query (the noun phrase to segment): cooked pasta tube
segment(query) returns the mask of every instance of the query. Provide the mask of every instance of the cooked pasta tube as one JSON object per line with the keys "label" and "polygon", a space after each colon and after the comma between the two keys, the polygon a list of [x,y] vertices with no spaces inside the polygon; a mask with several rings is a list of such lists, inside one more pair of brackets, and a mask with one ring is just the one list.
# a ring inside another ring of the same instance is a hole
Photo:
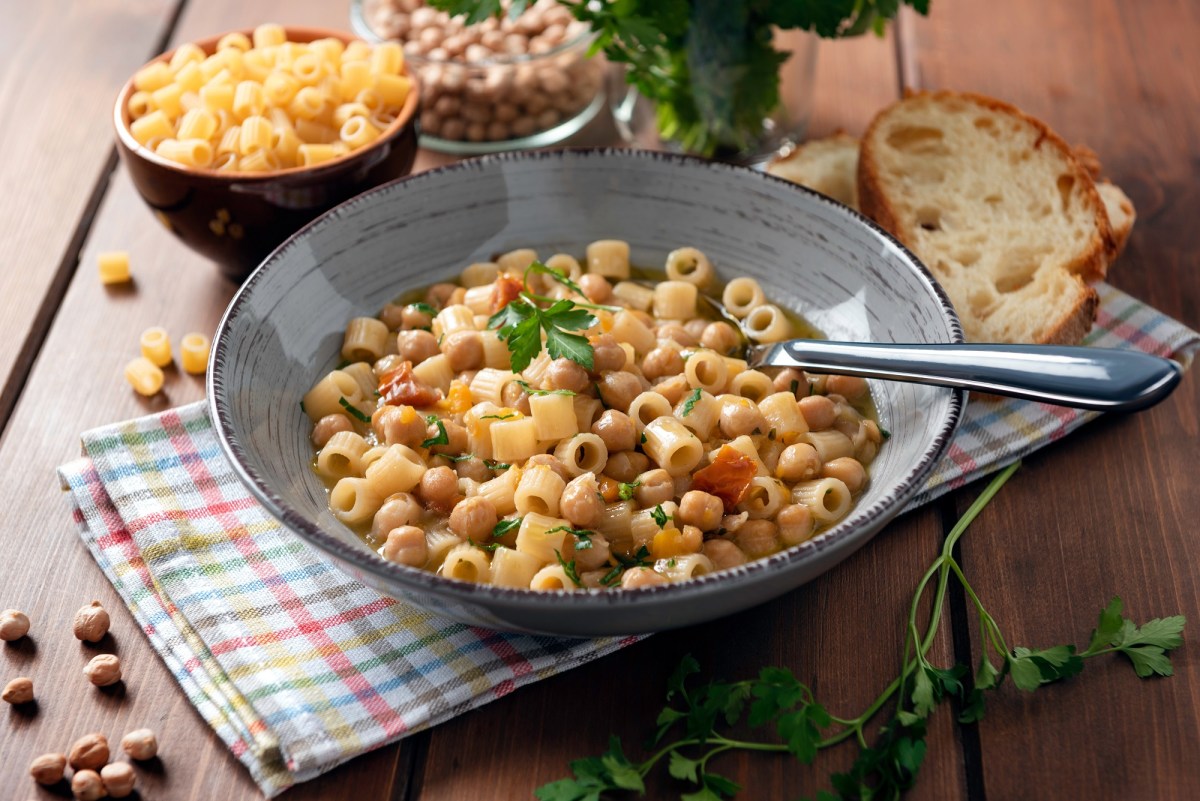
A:
{"label": "cooked pasta tube", "polygon": [[773,393],[773,385],[770,377],[756,370],[746,370],[733,376],[730,382],[729,387],[731,392],[758,403]]}
{"label": "cooked pasta tube", "polygon": [[302,408],[314,423],[321,418],[334,413],[342,414],[346,411],[340,402],[343,399],[352,405],[360,403],[364,399],[358,382],[350,375],[340,370],[333,370],[322,379],[302,398]]}
{"label": "cooked pasta tube", "polygon": [[716,568],[708,557],[702,554],[690,554],[657,560],[654,566],[654,570],[665,577],[668,581],[675,582],[684,581],[714,572]]}
{"label": "cooked pasta tube", "polygon": [[660,417],[671,416],[673,412],[670,404],[664,396],[656,392],[648,391],[637,395],[631,403],[627,414],[632,420],[639,431],[652,421]]}
{"label": "cooked pasta tube", "polygon": [[633,512],[630,516],[630,532],[634,550],[643,545],[648,545],[654,537],[662,528],[658,523],[654,516],[658,508],[661,507],[661,511],[669,520],[673,520],[677,517],[678,506],[675,502],[669,501],[658,505],[655,509],[645,509]]}
{"label": "cooked pasta tube", "polygon": [[516,511],[520,514],[536,513],[553,517],[559,517],[559,502],[567,483],[556,472],[546,465],[535,465],[524,470],[517,485],[514,500]]}
{"label": "cooked pasta tube", "polygon": [[620,281],[612,289],[613,296],[624,303],[631,309],[639,311],[648,312],[653,302],[654,292],[651,288],[629,281]]}
{"label": "cooked pasta tube", "polygon": [[694,388],[700,388],[714,395],[724,393],[728,379],[728,369],[723,357],[711,350],[700,349],[693,352],[686,361],[684,367],[684,373],[690,386]]}
{"label": "cooked pasta tube", "polygon": [[766,343],[782,341],[789,338],[791,334],[791,325],[780,308],[772,304],[764,304],[753,309],[743,320],[743,327],[749,337],[757,342]]}
{"label": "cooked pasta tube", "polygon": [[439,569],[447,555],[451,550],[462,543],[462,539],[447,528],[444,524],[442,527],[431,529],[426,532],[427,556],[426,569],[435,570]]}
{"label": "cooked pasta tube", "polygon": [[521,418],[523,419],[498,421],[490,427],[492,451],[492,458],[505,463],[520,463],[539,452],[536,426],[532,418]]}
{"label": "cooked pasta tube", "polygon": [[590,433],[580,433],[560,443],[555,449],[554,454],[573,478],[585,472],[592,472],[599,475],[603,470],[608,458],[608,449],[604,442],[598,435]]}
{"label": "cooked pasta tube", "polygon": [[578,420],[575,413],[574,396],[555,394],[530,396],[529,403],[539,440],[562,440],[573,436],[579,432]]}
{"label": "cooked pasta tube", "polygon": [[648,352],[656,346],[656,338],[653,332],[637,317],[628,311],[621,311],[614,314],[611,335],[620,342],[627,342],[633,345],[637,353],[643,354]]}
{"label": "cooked pasta tube", "polygon": [[376,460],[364,469],[368,486],[382,497],[386,497],[398,492],[408,492],[417,486],[426,470],[426,463],[417,452],[403,444],[395,444],[387,447],[386,451]]}
{"label": "cooked pasta tube", "polygon": [[531,512],[524,516],[518,531],[515,543],[516,550],[536,558],[543,564],[557,564],[556,552],[561,554],[564,549],[570,523],[564,519]]}
{"label": "cooked pasta tube", "polygon": [[496,260],[501,271],[521,275],[538,257],[537,251],[529,248],[520,248],[505,253]]}
{"label": "cooked pasta tube", "polygon": [[747,277],[739,277],[730,281],[726,286],[722,296],[722,303],[728,313],[739,319],[743,319],[755,308],[765,303],[765,294],[759,284],[755,279]]}
{"label": "cooked pasta tube", "polygon": [[683,247],[675,250],[668,254],[665,265],[665,271],[668,278],[674,281],[682,281],[690,283],[702,289],[708,288],[716,279],[715,271],[708,257],[701,251],[693,247]]}
{"label": "cooked pasta tube", "polygon": [[774,519],[784,504],[790,500],[786,487],[777,479],[767,476],[759,476],[753,478],[745,496],[737,508],[741,511],[747,512],[752,519]]}
{"label": "cooked pasta tube", "polygon": [[631,500],[606,505],[598,522],[592,527],[607,538],[611,548],[615,551],[629,554],[633,553],[631,546],[632,519],[634,504]]}
{"label": "cooked pasta tube", "polygon": [[577,395],[572,398],[572,403],[578,432],[589,431],[595,421],[601,415],[602,405],[598,399],[583,395]]}
{"label": "cooked pasta tube", "polygon": [[[463,297],[463,304],[475,313],[476,328],[486,328],[487,313],[490,308],[492,288],[489,284],[484,286],[474,286],[467,289]],[[482,316],[485,322],[482,326],[478,324]]]}
{"label": "cooked pasta tube", "polygon": [[508,547],[501,547],[496,549],[492,556],[491,563],[491,583],[497,586],[524,588],[530,587],[533,577],[543,565],[541,561],[528,553],[524,553]]}
{"label": "cooked pasta tube", "polygon": [[686,427],[695,433],[701,441],[706,441],[710,438],[719,418],[721,405],[713,396],[704,390],[700,390],[700,397],[693,402],[691,394],[677,405],[672,413]]}
{"label": "cooked pasta tube", "polygon": [[853,452],[853,446],[850,438],[838,431],[830,429],[819,431],[809,431],[806,436],[807,440],[815,449],[821,462],[825,463],[844,456],[851,456]]}
{"label": "cooked pasta tube", "polygon": [[630,248],[627,242],[619,240],[599,240],[589,244],[586,249],[587,271],[611,279],[623,280],[630,278]]}
{"label": "cooked pasta tube", "polygon": [[413,376],[421,382],[438,389],[444,393],[448,392],[450,384],[454,377],[454,372],[445,354],[438,355],[425,359],[412,368]]}
{"label": "cooked pasta tube", "polygon": [[498,407],[503,405],[502,396],[503,390],[506,385],[517,379],[517,375],[509,370],[486,367],[479,370],[472,379],[469,386],[472,399],[477,402],[488,402]]}
{"label": "cooked pasta tube", "polygon": [[439,571],[443,576],[464,581],[478,583],[490,583],[491,567],[488,555],[485,551],[472,545],[463,543],[453,547],[446,554]]}
{"label": "cooked pasta tube", "polygon": [[581,588],[567,575],[562,566],[556,564],[545,566],[533,576],[529,585],[531,589],[544,591],[559,590],[576,590]]}
{"label": "cooked pasta tube", "polygon": [[445,307],[433,320],[433,332],[435,336],[447,336],[458,331],[465,330],[472,331],[476,330],[474,320],[475,312],[465,305],[458,304]]}
{"label": "cooked pasta tube", "polygon": [[643,446],[645,453],[661,467],[674,477],[689,473],[700,461],[704,454],[703,446],[700,440],[674,417],[660,417],[646,426],[643,431],[646,440]]}
{"label": "cooked pasta tube", "polygon": [[329,505],[335,516],[342,522],[348,525],[362,524],[371,520],[382,505],[383,498],[369,487],[364,477],[343,477],[335,484],[329,495]]}
{"label": "cooked pasta tube", "polygon": [[511,354],[505,341],[500,339],[496,331],[481,331],[480,335],[484,353],[484,364],[487,368],[507,370],[511,367]]}
{"label": "cooked pasta tube", "polygon": [[793,502],[802,504],[808,508],[813,518],[818,524],[831,525],[844,517],[851,507],[852,497],[848,487],[839,479],[828,477],[815,480],[800,482],[792,488],[792,498]]}
{"label": "cooked pasta tube", "polygon": [[337,479],[349,476],[362,476],[365,470],[364,457],[370,447],[362,436],[352,431],[339,431],[331,436],[318,455],[316,462],[316,469],[320,474],[329,478]]}
{"label": "cooked pasta tube", "polygon": [[662,281],[657,284],[654,290],[652,313],[657,319],[674,320],[687,320],[696,316],[697,285],[684,281]]}
{"label": "cooked pasta tube", "polygon": [[779,392],[771,394],[759,401],[758,407],[771,429],[775,430],[777,439],[785,444],[791,444],[800,440],[810,430],[793,392]]}
{"label": "cooked pasta tube", "polygon": [[[488,289],[490,295],[491,286],[500,273],[499,265],[494,262],[476,262],[463,269],[460,278],[462,285],[469,289],[473,288]],[[488,309],[481,310],[486,313]]]}

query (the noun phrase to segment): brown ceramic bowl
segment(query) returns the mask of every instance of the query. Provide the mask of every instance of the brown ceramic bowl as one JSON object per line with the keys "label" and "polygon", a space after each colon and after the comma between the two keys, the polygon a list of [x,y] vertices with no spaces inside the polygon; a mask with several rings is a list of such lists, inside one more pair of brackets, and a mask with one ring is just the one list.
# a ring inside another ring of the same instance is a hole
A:
{"label": "brown ceramic bowl", "polygon": [[[353,196],[411,172],[417,149],[417,113],[419,89],[415,83],[395,121],[373,143],[315,167],[299,167],[259,173],[233,173],[186,167],[161,157],[137,142],[129,131],[128,101],[133,91],[132,78],[120,91],[114,109],[117,148],[135,186],[160,221],[186,245],[216,262],[223,275],[240,283],[273,249],[308,222]],[[330,36],[348,42],[356,38],[352,34],[320,28],[286,27],[288,41],[307,42]],[[195,42],[210,54],[223,34]],[[149,62],[170,60],[171,51]]]}

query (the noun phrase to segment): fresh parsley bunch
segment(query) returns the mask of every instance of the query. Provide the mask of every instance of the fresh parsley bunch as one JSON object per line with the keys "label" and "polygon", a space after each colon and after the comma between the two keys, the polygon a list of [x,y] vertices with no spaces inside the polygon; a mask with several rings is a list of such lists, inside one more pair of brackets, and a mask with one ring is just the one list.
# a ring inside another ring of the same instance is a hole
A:
{"label": "fresh parsley bunch", "polygon": [[[598,801],[605,793],[623,791],[645,792],[644,777],[665,758],[670,776],[686,785],[680,801],[718,801],[735,796],[741,786],[713,771],[712,759],[731,750],[788,753],[804,764],[812,763],[818,752],[854,737],[860,753],[848,772],[831,775],[832,789],[817,792],[816,801],[896,799],[913,786],[925,755],[928,718],[941,703],[952,697],[959,698],[962,723],[984,718],[985,692],[997,689],[1008,676],[1020,690],[1030,691],[1081,672],[1086,659],[1112,653],[1127,656],[1139,677],[1170,676],[1173,671],[1167,652],[1182,645],[1183,615],[1156,619],[1139,626],[1122,615],[1122,601],[1115,597],[1102,611],[1085,651],[1068,644],[1040,650],[1008,646],[995,620],[988,613],[951,553],[964,531],[1018,466],[1014,465],[999,475],[951,531],[940,553],[919,582],[908,613],[901,673],[862,714],[853,718],[834,717],[788,669],[765,667],[756,678],[734,682],[713,681],[696,687],[688,682],[700,669],[693,657],[686,656],[667,684],[666,704],[659,713],[650,747],[659,749],[639,764],[629,760],[615,736],[604,754],[571,762],[572,777],[544,785],[534,792],[539,801]],[[975,607],[983,635],[984,653],[972,679],[969,666],[937,667],[927,659],[941,620],[949,580],[953,575]],[[731,738],[729,730],[742,721],[773,735],[760,741]],[[874,742],[868,742],[868,725],[891,703],[890,712]],[[918,612],[931,585],[934,593],[928,624],[921,630]],[[676,738],[663,743],[672,731]]]}
{"label": "fresh parsley bunch", "polygon": [[[930,0],[559,0],[577,19],[589,23],[598,36],[592,51],[603,50],[609,60],[627,65],[627,80],[656,105],[660,135],[679,143],[684,149],[705,156],[734,156],[753,147],[763,123],[779,106],[779,68],[790,55],[773,47],[773,29],[804,29],[827,39],[875,31],[881,34],[888,20],[894,18],[903,4],[927,15]],[[502,13],[501,0],[429,0],[432,6],[475,22]],[[508,13],[518,16],[527,6],[526,0],[512,0]]]}

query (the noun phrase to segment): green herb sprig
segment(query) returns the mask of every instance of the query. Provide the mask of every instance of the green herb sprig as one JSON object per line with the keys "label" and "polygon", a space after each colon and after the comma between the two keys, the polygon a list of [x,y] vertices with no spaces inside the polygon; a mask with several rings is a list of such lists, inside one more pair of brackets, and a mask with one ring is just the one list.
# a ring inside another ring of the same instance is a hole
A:
{"label": "green herb sprig", "polygon": [[[659,714],[651,747],[659,747],[644,762],[634,763],[624,753],[619,739],[613,737],[605,754],[571,762],[572,777],[545,784],[534,792],[539,801],[593,801],[609,790],[645,793],[644,776],[665,759],[671,776],[693,789],[681,795],[682,801],[717,801],[735,796],[740,786],[710,769],[712,759],[735,750],[788,753],[804,764],[811,763],[819,751],[853,738],[860,752],[849,771],[831,775],[832,790],[818,791],[816,801],[847,799],[895,799],[914,785],[926,752],[926,733],[930,714],[952,696],[960,700],[962,722],[978,721],[984,717],[985,692],[997,690],[1008,676],[1020,690],[1030,691],[1079,673],[1088,659],[1116,652],[1128,658],[1139,678],[1173,675],[1168,652],[1182,644],[1183,615],[1154,619],[1140,626],[1122,615],[1122,600],[1116,597],[1101,611],[1087,648],[1080,653],[1070,644],[1044,649],[1010,648],[994,618],[986,611],[952,552],[968,526],[1018,467],[1013,465],[998,475],[950,532],[939,554],[918,583],[908,612],[901,673],[857,718],[834,717],[788,669],[765,667],[755,679],[690,686],[689,678],[700,671],[695,659],[686,656],[667,684],[666,704]],[[942,669],[927,658],[939,628],[951,577],[960,583],[978,615],[984,651],[976,671],[961,663]],[[774,737],[763,741],[734,739],[724,732],[743,720],[753,728],[771,729]],[[868,726],[890,702],[895,702],[875,742],[868,743]],[[930,589],[934,593],[927,624],[922,631],[919,619],[923,600]],[[679,738],[662,744],[669,732],[681,729]]]}
{"label": "green herb sprig", "polygon": [[362,423],[371,424],[371,417],[367,415],[356,407],[347,401],[346,397],[339,397],[338,402],[349,414]]}
{"label": "green herb sprig", "polygon": [[449,445],[449,438],[448,433],[443,421],[435,415],[431,415],[427,417],[427,424],[436,426],[438,430],[438,434],[433,437],[426,439],[421,443],[421,447],[426,448],[430,448],[441,445]]}
{"label": "green herb sprig", "polygon": [[684,402],[682,414],[681,416],[685,417],[691,414],[695,406],[700,400],[702,396],[702,390],[699,388],[694,388]]}

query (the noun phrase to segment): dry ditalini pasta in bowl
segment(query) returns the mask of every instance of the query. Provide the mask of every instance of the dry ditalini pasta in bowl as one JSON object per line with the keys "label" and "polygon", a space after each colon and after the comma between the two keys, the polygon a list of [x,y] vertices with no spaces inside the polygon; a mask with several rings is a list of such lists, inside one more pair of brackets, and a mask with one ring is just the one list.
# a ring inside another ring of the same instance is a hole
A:
{"label": "dry ditalini pasta in bowl", "polygon": [[831,567],[869,539],[917,491],[954,431],[963,400],[960,391],[746,366],[745,345],[819,334],[843,340],[961,342],[957,320],[934,281],[902,248],[856,214],[798,187],[745,170],[679,157],[630,151],[569,151],[493,157],[417,176],[356,198],[302,231],[263,264],[233,301],[217,335],[208,393],[223,445],[247,484],[273,514],[363,582],[463,622],[573,636],[639,632],[685,625],[743,609],[792,588]]}

